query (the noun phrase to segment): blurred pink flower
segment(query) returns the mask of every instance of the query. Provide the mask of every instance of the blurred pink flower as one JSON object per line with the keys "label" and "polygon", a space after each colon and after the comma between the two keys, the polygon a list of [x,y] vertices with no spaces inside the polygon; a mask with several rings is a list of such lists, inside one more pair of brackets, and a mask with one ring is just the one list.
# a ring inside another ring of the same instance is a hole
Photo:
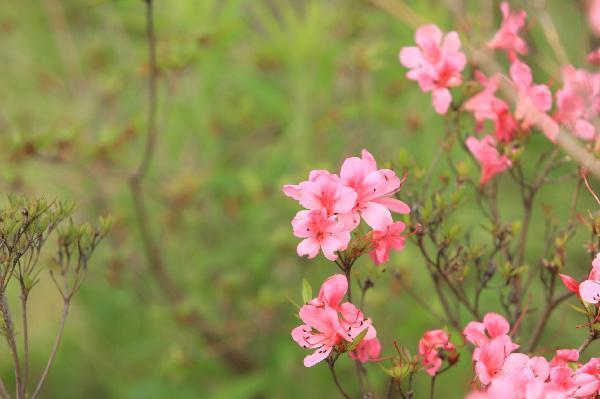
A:
{"label": "blurred pink flower", "polygon": [[480,141],[474,137],[468,137],[466,141],[466,146],[480,164],[482,170],[481,171],[480,184],[484,185],[495,175],[502,172],[512,166],[512,163],[509,158],[504,155],[500,155],[496,147],[496,140],[491,136],[484,136]]}
{"label": "blurred pink flower", "polygon": [[368,361],[373,361],[379,359],[381,351],[381,344],[377,338],[366,340],[364,339],[360,342],[355,350],[349,353],[349,356],[354,359],[358,359],[359,361],[364,363]]}
{"label": "blurred pink flower", "polygon": [[442,350],[449,352],[454,352],[456,348],[449,340],[448,334],[442,330],[431,330],[424,333],[423,337],[420,339],[418,347],[419,354],[422,358],[422,364],[425,368],[425,370],[429,375],[434,376],[440,368],[442,364],[442,359],[439,351]]}
{"label": "blurred pink flower", "polygon": [[517,58],[517,54],[524,55],[528,53],[528,48],[525,40],[519,36],[519,32],[525,24],[527,15],[524,10],[513,11],[511,14],[509,5],[506,1],[499,5],[503,16],[503,20],[500,28],[492,39],[487,44],[488,47],[492,49],[499,49],[505,51],[512,62]]}
{"label": "blurred pink flower", "polygon": [[361,216],[369,226],[376,230],[383,230],[393,222],[390,211],[405,214],[410,212],[409,206],[403,202],[392,197],[401,185],[401,181],[391,169],[377,169],[376,161],[368,151],[363,149],[361,158],[355,157],[346,158],[341,168],[340,176],[344,184],[354,190],[358,195],[355,203],[351,211],[339,215],[339,220],[351,230],[359,224]]}
{"label": "blurred pink flower", "polygon": [[591,52],[587,55],[587,60],[590,64],[595,65],[600,65],[600,48],[597,49]]}
{"label": "blurred pink flower", "polygon": [[337,259],[336,251],[344,250],[347,246],[350,240],[350,233],[346,227],[338,222],[334,216],[327,216],[325,210],[316,211],[303,210],[298,212],[292,221],[293,231],[296,237],[305,238],[297,245],[297,252],[299,256],[307,256],[312,259],[322,250],[326,258],[332,261]]}
{"label": "blurred pink flower", "polygon": [[373,230],[371,239],[374,249],[370,253],[371,257],[377,266],[388,261],[391,250],[403,250],[405,242],[405,236],[401,234],[405,228],[405,223],[398,221],[388,226],[383,230]]}
{"label": "blurred pink flower", "polygon": [[511,141],[516,133],[517,125],[509,110],[508,104],[495,96],[495,94],[499,86],[500,75],[495,75],[489,78],[479,71],[474,74],[482,85],[484,89],[466,101],[464,105],[465,110],[473,113],[476,123],[476,130],[481,131],[485,120],[489,120],[493,121],[495,125],[494,136],[499,140],[507,143]]}
{"label": "blurred pink flower", "polygon": [[534,126],[542,130],[547,137],[554,143],[558,133],[558,125],[547,113],[550,109],[552,105],[552,96],[548,87],[540,84],[533,85],[531,70],[529,66],[519,60],[515,60],[511,65],[510,70],[510,75],[517,93],[517,103],[515,113],[515,118],[521,122],[521,127],[526,130]]}
{"label": "blurred pink flower", "polygon": [[411,80],[417,81],[423,92],[432,92],[432,101],[435,111],[440,114],[446,113],[452,100],[449,88],[459,86],[462,82],[461,72],[466,64],[466,56],[460,51],[461,43],[457,32],[452,31],[444,35],[436,25],[430,24],[418,28],[415,34],[416,47],[403,47],[400,52],[399,59],[401,64],[410,69],[406,76]]}
{"label": "blurred pink flower", "polygon": [[594,140],[597,134],[596,128],[592,122],[597,116],[600,109],[600,74],[596,73],[591,73],[582,69],[577,69],[569,65],[562,68],[563,88],[556,92],[556,102],[558,110],[556,116],[557,121],[564,124],[572,131],[575,136],[585,140]]}

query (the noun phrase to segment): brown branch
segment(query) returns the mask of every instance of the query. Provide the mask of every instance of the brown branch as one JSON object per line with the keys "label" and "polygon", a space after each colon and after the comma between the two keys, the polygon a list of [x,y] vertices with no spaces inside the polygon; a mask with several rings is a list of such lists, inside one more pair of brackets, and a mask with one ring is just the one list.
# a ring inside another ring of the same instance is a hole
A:
{"label": "brown branch", "polygon": [[6,292],[3,291],[0,295],[0,310],[2,314],[4,326],[4,334],[11,352],[15,369],[15,390],[17,399],[22,399],[21,393],[22,389],[21,367],[17,348],[14,335],[14,327],[11,314],[7,303]]}
{"label": "brown branch", "polygon": [[535,327],[530,340],[527,351],[529,352],[533,352],[538,344],[547,323],[552,313],[559,304],[573,295],[571,292],[568,292],[550,301],[547,305],[543,313]]}
{"label": "brown branch", "polygon": [[[141,161],[138,167],[130,177],[129,183],[132,194],[135,217],[141,235],[142,245],[151,273],[159,288],[167,300],[174,313],[179,313],[178,307],[185,297],[168,273],[163,260],[163,254],[151,231],[145,198],[142,188],[143,181],[146,177],[154,155],[157,141],[156,115],[157,107],[157,95],[156,91],[158,74],[156,58],[156,41],[154,27],[153,0],[145,0],[146,8],[146,33],[148,45],[149,63],[148,92],[147,134],[145,146]],[[175,317],[176,321],[184,325],[194,326],[200,333],[210,348],[219,343],[220,338],[206,322],[199,312],[193,311],[182,317]],[[247,356],[233,348],[228,348],[220,353],[222,359],[231,370],[240,374],[245,373],[253,368],[253,364]]]}
{"label": "brown branch", "polygon": [[335,370],[335,360],[331,358],[328,358],[327,361],[331,374],[335,384],[339,391],[342,396],[347,399],[351,399],[351,397],[343,388],[340,383],[336,373]]}

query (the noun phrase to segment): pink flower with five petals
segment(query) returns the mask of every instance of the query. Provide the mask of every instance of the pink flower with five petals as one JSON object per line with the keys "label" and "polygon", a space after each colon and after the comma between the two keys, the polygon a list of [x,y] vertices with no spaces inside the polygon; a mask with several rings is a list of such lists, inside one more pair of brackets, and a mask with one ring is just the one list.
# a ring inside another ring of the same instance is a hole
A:
{"label": "pink flower with five petals", "polygon": [[406,76],[411,80],[417,81],[422,91],[427,92],[432,91],[432,101],[435,111],[440,114],[446,114],[452,99],[449,88],[459,86],[462,82],[461,72],[466,64],[466,57],[460,50],[461,44],[458,34],[453,31],[444,35],[436,25],[431,24],[420,27],[415,34],[416,47],[403,47],[400,52],[399,59],[401,64],[410,69]]}
{"label": "pink flower with five petals", "polygon": [[338,222],[334,216],[327,216],[325,210],[316,211],[303,210],[298,212],[292,221],[293,231],[296,237],[305,238],[297,245],[297,252],[299,256],[307,256],[312,259],[322,250],[326,258],[332,261],[337,259],[335,252],[345,249],[350,241],[350,233],[346,227]]}
{"label": "pink flower with five petals", "polygon": [[487,43],[487,46],[492,49],[497,49],[504,50],[507,54],[510,60],[513,61],[517,58],[517,54],[524,55],[528,53],[528,48],[525,40],[519,36],[519,32],[525,24],[527,15],[524,10],[513,11],[511,14],[509,5],[506,1],[499,5],[503,16],[503,20],[500,28],[493,38]]}
{"label": "pink flower with five petals", "polygon": [[353,209],[349,212],[339,215],[339,220],[350,229],[354,229],[359,224],[361,216],[369,226],[376,230],[383,230],[393,222],[390,210],[402,214],[410,213],[410,207],[403,202],[392,197],[401,185],[401,181],[391,169],[378,169],[375,159],[368,151],[363,149],[361,158],[355,157],[347,158],[342,164],[340,176],[345,185],[353,189],[358,194]]}
{"label": "pink flower with five petals", "polygon": [[492,177],[504,171],[512,166],[512,162],[507,156],[498,154],[496,139],[491,136],[484,136],[480,141],[474,137],[468,137],[465,144],[470,151],[481,166],[481,171],[480,184],[483,185],[487,183]]}

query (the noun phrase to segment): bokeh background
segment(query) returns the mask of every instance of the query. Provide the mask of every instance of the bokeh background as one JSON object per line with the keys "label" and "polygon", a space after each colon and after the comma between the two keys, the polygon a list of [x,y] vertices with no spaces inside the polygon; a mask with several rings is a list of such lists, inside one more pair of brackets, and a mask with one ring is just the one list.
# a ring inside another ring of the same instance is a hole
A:
{"label": "bokeh background", "polygon": [[[312,168],[338,169],[343,159],[367,147],[382,164],[397,163],[403,148],[425,167],[443,135],[443,118],[433,113],[429,96],[421,93],[396,60],[400,46],[411,45],[415,22],[384,11],[379,5],[406,4],[423,18],[447,30],[460,28],[450,9],[459,7],[475,29],[465,39],[479,46],[499,24],[498,2],[489,1],[235,0],[155,0],[159,78],[158,147],[144,189],[150,205],[149,221],[159,243],[167,269],[185,298],[175,309],[168,304],[148,269],[134,217],[127,177],[140,160],[145,137],[148,75],[144,3],[138,0],[7,0],[0,2],[0,186],[3,192],[73,199],[78,204],[77,219],[86,220],[110,213],[117,220],[112,232],[99,248],[68,321],[64,339],[42,398],[323,398],[336,397],[336,390],[324,365],[305,370],[301,360],[306,353],[292,341],[288,333],[298,322],[288,297],[300,303],[302,277],[317,289],[322,280],[337,269],[321,257],[313,261],[297,258],[290,223],[298,205],[281,194],[281,185],[302,181]],[[424,330],[442,327],[406,292],[406,286],[422,294],[431,307],[440,310],[416,249],[409,244],[404,252],[395,254],[374,289],[368,293],[365,311],[378,327],[385,354],[393,354],[392,340],[414,351]],[[32,377],[39,376],[57,328],[61,302],[49,283],[43,281],[32,297]],[[553,18],[573,63],[582,63],[590,41],[581,1],[551,0],[543,6]],[[534,10],[540,2],[511,2],[530,10],[531,60],[539,81],[548,81],[559,68],[539,30]],[[549,351],[562,344],[577,346],[586,333],[573,327],[579,320],[565,304],[554,316],[543,344]],[[460,367],[440,377],[438,389],[447,398],[462,398],[470,383],[468,353],[465,349]],[[583,247],[584,236],[573,241],[568,272],[581,278],[590,263]],[[564,209],[575,184],[548,187],[539,202]],[[229,349],[251,358],[255,367],[242,373],[233,372],[220,358]],[[201,313],[219,341],[210,343],[185,317],[191,311]],[[518,201],[508,178],[502,186],[503,210],[518,220]],[[0,347],[0,372],[11,387],[12,368],[5,346]],[[368,365],[370,379],[380,393],[388,381],[377,365]],[[355,383],[352,362],[340,360],[340,374],[351,390]],[[458,221],[466,227],[478,225],[477,214],[468,212]],[[534,237],[528,248],[534,260],[543,243]],[[499,310],[496,295],[485,298],[489,310]],[[541,231],[544,214],[535,213],[534,231]],[[373,267],[367,258],[357,266],[361,274]],[[419,374],[416,387],[428,387],[428,377]],[[532,151],[548,145],[543,138],[532,142]],[[534,313],[523,325],[528,332],[537,317]],[[580,211],[592,205],[584,199]],[[538,298],[533,290],[532,310]],[[598,354],[598,344],[588,351]],[[479,171],[471,164],[474,179]]]}

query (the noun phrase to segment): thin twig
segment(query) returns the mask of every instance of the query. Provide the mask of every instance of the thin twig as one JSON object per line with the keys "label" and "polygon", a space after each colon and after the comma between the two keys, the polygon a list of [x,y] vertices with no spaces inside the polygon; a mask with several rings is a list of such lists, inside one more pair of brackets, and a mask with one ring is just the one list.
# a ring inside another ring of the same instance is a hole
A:
{"label": "thin twig", "polygon": [[335,360],[330,358],[331,359],[327,359],[327,363],[329,367],[331,374],[335,384],[339,391],[342,396],[347,399],[351,399],[351,396],[346,393],[346,392],[341,385],[338,379],[337,375],[335,371]]}
{"label": "thin twig", "polygon": [[31,397],[31,399],[35,399],[40,392],[43,386],[49,372],[51,366],[61,342],[68,314],[70,303],[70,298],[66,297],[64,300],[63,308],[60,322],[60,326],[57,334],[50,354],[45,368],[37,384],[36,388]]}

